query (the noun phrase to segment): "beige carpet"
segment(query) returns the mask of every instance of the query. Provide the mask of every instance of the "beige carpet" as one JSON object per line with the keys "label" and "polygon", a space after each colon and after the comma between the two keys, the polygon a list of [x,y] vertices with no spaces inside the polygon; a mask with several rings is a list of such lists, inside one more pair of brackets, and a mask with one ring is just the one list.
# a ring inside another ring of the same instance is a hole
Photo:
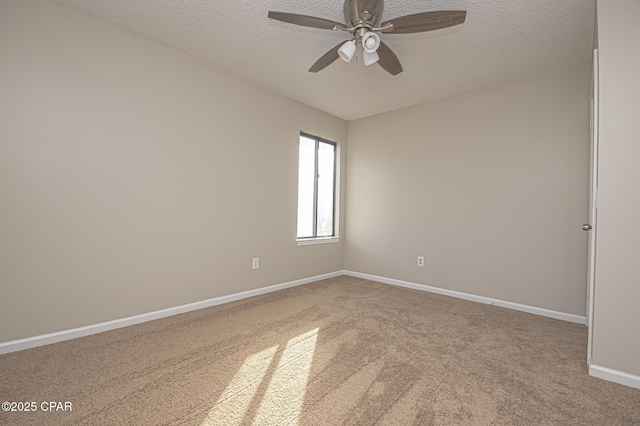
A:
{"label": "beige carpet", "polygon": [[[586,327],[514,311],[348,277],[339,277],[237,302],[57,344],[0,356],[0,400],[38,403],[37,412],[0,412],[0,424],[75,425],[231,425],[235,424],[304,425],[370,424],[481,425],[640,425],[640,391],[590,377],[586,371]],[[42,412],[42,401],[72,402],[72,412]]]}

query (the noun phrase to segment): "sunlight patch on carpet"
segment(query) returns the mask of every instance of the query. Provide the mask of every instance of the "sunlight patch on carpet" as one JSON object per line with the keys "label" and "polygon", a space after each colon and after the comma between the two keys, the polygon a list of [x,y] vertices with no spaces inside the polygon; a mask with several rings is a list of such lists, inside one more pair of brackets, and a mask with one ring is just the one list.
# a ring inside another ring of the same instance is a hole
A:
{"label": "sunlight patch on carpet", "polygon": [[309,374],[313,359],[319,329],[317,328],[289,340],[263,398],[261,404],[254,420],[254,424],[260,425],[287,424],[296,425],[302,408]]}
{"label": "sunlight patch on carpet", "polygon": [[[250,419],[254,412],[253,425],[297,424],[304,400],[307,383],[314,355],[319,327],[289,339],[282,353],[277,358],[278,344],[248,357],[213,406],[200,426],[229,425],[238,425]],[[278,365],[274,370],[272,366],[277,361]]]}
{"label": "sunlight patch on carpet", "polygon": [[222,393],[204,421],[200,426],[227,425],[236,425],[241,423],[247,410],[267,371],[277,350],[277,345],[259,352],[248,357],[233,378],[227,387]]}

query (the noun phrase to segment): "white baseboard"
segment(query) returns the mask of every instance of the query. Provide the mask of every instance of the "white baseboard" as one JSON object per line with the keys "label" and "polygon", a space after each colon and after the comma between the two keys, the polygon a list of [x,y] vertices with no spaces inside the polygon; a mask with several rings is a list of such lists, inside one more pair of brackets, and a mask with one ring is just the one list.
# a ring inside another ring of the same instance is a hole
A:
{"label": "white baseboard", "polygon": [[525,312],[575,323],[586,325],[587,323],[586,317],[577,315],[564,313],[536,307],[480,296],[425,285],[383,277],[346,270],[343,274],[351,276],[403,287],[444,295],[462,299],[501,307]]}
{"label": "white baseboard", "polygon": [[634,375],[616,370],[592,364],[589,367],[589,375],[605,380],[623,385],[635,388],[640,389],[640,376]]}
{"label": "white baseboard", "polygon": [[[586,318],[579,316],[485,297],[414,283],[351,271],[338,271],[316,276],[238,293],[156,311],[101,323],[17,340],[0,343],[0,354],[4,354],[86,336],[175,315],[243,299],[342,275],[347,275],[394,285],[458,298],[517,310],[553,318],[586,325]],[[601,373],[593,373],[597,377]]]}
{"label": "white baseboard", "polygon": [[235,301],[272,292],[329,278],[344,275],[344,270],[265,287],[201,301],[165,309],[92,325],[6,342],[0,343],[0,355],[63,341],[125,327],[170,316],[197,310]]}

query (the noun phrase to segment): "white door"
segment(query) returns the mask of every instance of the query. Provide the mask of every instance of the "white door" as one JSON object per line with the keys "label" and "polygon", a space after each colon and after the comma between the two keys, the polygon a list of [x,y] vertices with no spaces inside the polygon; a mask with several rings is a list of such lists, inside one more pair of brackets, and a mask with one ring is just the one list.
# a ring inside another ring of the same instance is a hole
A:
{"label": "white door", "polygon": [[591,103],[591,115],[590,126],[591,130],[590,181],[589,212],[589,222],[583,225],[583,229],[588,232],[588,260],[587,283],[587,314],[588,336],[587,363],[589,367],[591,365],[593,324],[594,297],[595,279],[595,254],[596,236],[598,181],[598,108],[599,97],[598,92],[599,87],[598,80],[598,50],[595,48],[593,60],[593,81]]}

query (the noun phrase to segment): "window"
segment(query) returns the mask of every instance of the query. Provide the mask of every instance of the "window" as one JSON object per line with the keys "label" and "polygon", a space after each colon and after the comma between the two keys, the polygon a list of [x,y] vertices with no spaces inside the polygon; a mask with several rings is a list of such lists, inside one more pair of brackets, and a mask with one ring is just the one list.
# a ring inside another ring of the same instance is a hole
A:
{"label": "window", "polygon": [[336,144],[307,135],[301,133],[299,145],[298,209],[297,240],[335,237],[335,211],[336,151]]}

